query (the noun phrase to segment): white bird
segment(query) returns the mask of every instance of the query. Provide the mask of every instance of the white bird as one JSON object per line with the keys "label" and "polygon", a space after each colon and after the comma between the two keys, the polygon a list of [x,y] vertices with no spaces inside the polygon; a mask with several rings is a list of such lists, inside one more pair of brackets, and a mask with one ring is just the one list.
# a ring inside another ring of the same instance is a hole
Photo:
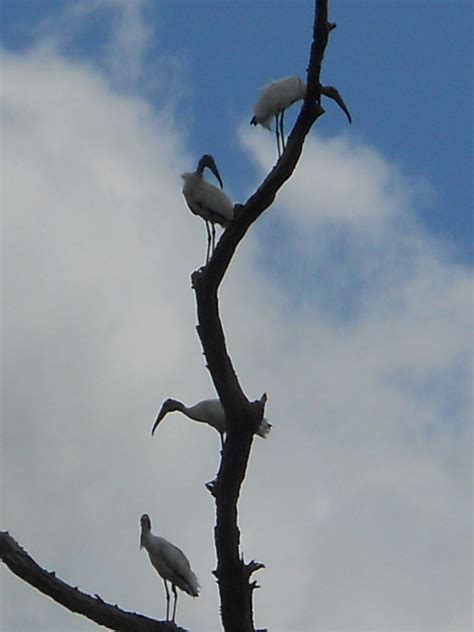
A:
{"label": "white bird", "polygon": [[272,82],[260,90],[260,94],[254,107],[254,115],[250,122],[253,125],[261,125],[271,131],[271,120],[275,117],[276,128],[277,148],[279,158],[285,148],[284,125],[283,120],[285,110],[289,108],[292,104],[304,98],[306,93],[306,84],[297,76],[291,76]]}
{"label": "white bird", "polygon": [[[163,404],[152,429],[151,434],[153,435],[158,425],[168,412],[179,411],[189,418],[196,421],[208,424],[219,432],[222,447],[224,442],[224,435],[227,429],[225,414],[223,407],[219,399],[209,399],[201,401],[194,405],[189,407],[185,406],[182,402],[172,399],[167,399]],[[265,418],[263,418],[256,432],[257,435],[263,438],[269,433],[271,426]]]}
{"label": "white bird", "polygon": [[147,550],[151,563],[162,578],[164,582],[167,603],[166,616],[166,621],[169,621],[169,614],[170,596],[167,581],[171,583],[174,600],[173,613],[171,621],[175,621],[177,601],[177,595],[176,586],[193,597],[198,597],[200,587],[197,577],[191,569],[190,563],[185,555],[180,549],[164,538],[151,533],[151,523],[149,515],[144,513],[141,517],[141,525],[140,548],[144,548]]}
{"label": "white bird", "polygon": [[215,247],[215,223],[225,228],[232,221],[234,214],[232,202],[225,193],[205,180],[203,174],[205,167],[209,168],[219,182],[222,190],[223,183],[215,162],[212,156],[204,154],[199,161],[196,171],[181,174],[184,181],[182,192],[191,211],[205,220],[207,233],[206,265]]}

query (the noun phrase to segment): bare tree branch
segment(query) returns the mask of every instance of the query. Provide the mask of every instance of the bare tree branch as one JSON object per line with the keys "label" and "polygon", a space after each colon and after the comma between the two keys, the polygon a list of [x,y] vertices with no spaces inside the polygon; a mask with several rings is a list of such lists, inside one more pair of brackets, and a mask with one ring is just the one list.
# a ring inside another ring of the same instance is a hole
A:
{"label": "bare tree branch", "polygon": [[0,557],[4,564],[16,575],[69,610],[88,618],[98,624],[113,630],[128,632],[185,632],[183,628],[178,628],[173,624],[161,622],[136,613],[121,610],[118,606],[107,603],[98,595],[92,596],[82,592],[76,587],[71,586],[55,576],[55,572],[49,572],[40,567],[16,541],[6,532],[0,532]]}
{"label": "bare tree branch", "polygon": [[[328,0],[315,0],[315,14],[305,99],[282,156],[259,188],[244,204],[235,206],[235,218],[223,234],[208,265],[191,276],[197,304],[198,332],[212,379],[226,414],[227,434],[217,479],[208,486],[216,501],[216,517],[215,538],[218,564],[214,572],[218,580],[221,602],[221,616],[226,632],[254,632],[252,598],[253,592],[258,586],[255,581],[250,581],[252,574],[264,566],[256,561],[245,563],[239,551],[240,533],[237,524],[237,503],[249,459],[254,433],[262,419],[267,398],[265,393],[258,401],[250,402],[242,390],[226,348],[225,337],[219,314],[218,289],[238,245],[257,218],[271,205],[280,189],[291,176],[300,158],[304,142],[312,126],[324,112],[321,106],[321,94],[334,99],[350,119],[349,111],[336,88],[322,86],[320,81],[321,69],[329,34],[337,25],[328,22]],[[23,550],[7,532],[0,532],[0,558],[12,572],[65,607],[94,621],[98,624],[116,630],[144,632],[153,630],[178,631],[183,629],[172,624],[157,621],[135,613],[125,611],[103,601],[98,595],[92,596],[84,593],[60,580],[53,572],[45,571]]]}
{"label": "bare tree branch", "polygon": [[[193,284],[200,276],[205,275],[206,279],[202,281],[216,290],[226,271],[237,246],[243,238],[249,228],[255,221],[273,202],[278,191],[291,176],[299,160],[306,137],[315,121],[325,112],[320,104],[323,87],[320,82],[321,67],[330,32],[337,25],[327,22],[327,10],[328,0],[316,0],[313,34],[307,77],[307,89],[302,108],[287,142],[286,148],[281,157],[258,189],[247,201],[244,205],[236,205],[236,217],[223,234],[217,245],[212,258],[208,265],[193,275]],[[330,90],[337,92],[335,88],[329,86]],[[335,98],[333,93],[327,96]]]}
{"label": "bare tree branch", "polygon": [[305,139],[313,124],[324,112],[320,104],[322,89],[320,81],[321,68],[329,33],[336,26],[327,21],[328,0],[316,0],[313,36],[307,78],[307,89],[304,102],[283,154],[257,191],[244,204],[235,206],[235,218],[223,234],[208,265],[192,274],[192,284],[196,294],[198,324],[197,329],[212,379],[226,414],[227,434],[218,475],[210,490],[216,501],[216,516],[215,539],[218,563],[215,571],[220,591],[222,621],[226,632],[254,632],[252,594],[258,584],[249,581],[250,575],[264,565],[256,562],[245,564],[239,550],[240,534],[237,524],[237,504],[249,457],[254,433],[262,418],[267,396],[252,404],[244,394],[227,351],[224,332],[219,314],[218,289],[237,247],[251,225],[273,202],[279,190],[291,176],[300,157]]}

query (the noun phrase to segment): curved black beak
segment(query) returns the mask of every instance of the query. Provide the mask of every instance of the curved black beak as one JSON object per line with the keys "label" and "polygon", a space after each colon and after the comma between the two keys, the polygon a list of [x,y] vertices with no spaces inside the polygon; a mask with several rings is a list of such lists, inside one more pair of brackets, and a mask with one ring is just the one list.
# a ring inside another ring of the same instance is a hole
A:
{"label": "curved black beak", "polygon": [[219,182],[221,189],[223,188],[223,182],[214,159],[211,155],[205,153],[201,158],[198,164],[197,172],[202,174],[206,167],[211,171]]}
{"label": "curved black beak", "polygon": [[151,435],[153,436],[156,429],[158,425],[164,417],[166,415],[167,411],[164,405],[163,405],[155,421],[151,431]]}

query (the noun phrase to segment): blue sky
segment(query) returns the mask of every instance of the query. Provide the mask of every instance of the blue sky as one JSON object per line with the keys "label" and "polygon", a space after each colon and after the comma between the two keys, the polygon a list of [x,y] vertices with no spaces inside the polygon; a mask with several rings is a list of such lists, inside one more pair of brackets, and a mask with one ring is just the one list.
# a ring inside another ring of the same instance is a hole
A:
{"label": "blue sky", "polygon": [[[433,0],[382,1],[378,2],[347,0],[332,3],[330,17],[340,25],[333,35],[326,57],[323,74],[323,82],[339,87],[349,106],[355,122],[350,130],[333,102],[326,105],[327,114],[317,127],[324,137],[343,131],[357,138],[369,140],[413,178],[424,178],[434,189],[433,197],[420,212],[421,219],[434,234],[453,241],[453,257],[472,264],[474,254],[472,214],[472,107],[473,12],[470,0],[441,1]],[[208,151],[216,155],[223,169],[238,191],[241,186],[250,186],[248,166],[234,139],[234,125],[249,117],[257,89],[273,78],[294,74],[305,75],[314,4],[307,0],[262,2],[182,0],[149,3],[146,9],[148,26],[153,31],[153,43],[148,52],[144,74],[129,88],[159,102],[167,98],[166,85],[154,86],[153,75],[159,73],[162,54],[174,58],[184,83],[179,107],[183,118],[182,124],[189,146],[196,156]],[[2,41],[6,49],[20,51],[31,45],[37,26],[46,20],[54,21],[66,3],[46,0],[6,0],[2,5]],[[110,5],[96,10],[77,28],[77,32],[65,49],[73,57],[96,62],[104,45],[104,36],[111,27]]]}
{"label": "blue sky", "polygon": [[[306,72],[312,25],[313,2],[162,2],[147,0],[7,1],[1,2],[2,70],[2,358],[2,523],[39,562],[69,582],[119,605],[160,618],[165,614],[161,583],[138,546],[140,514],[150,513],[153,529],[184,549],[202,584],[200,599],[180,598],[177,622],[195,632],[220,630],[212,537],[214,506],[204,486],[218,467],[219,436],[213,430],[171,413],[151,440],[150,429],[161,403],[169,396],[190,404],[215,395],[195,332],[195,306],[189,276],[205,259],[205,228],[182,201],[180,173],[193,169],[201,153],[213,153],[231,199],[245,201],[277,158],[273,135],[248,124],[258,89],[271,79]],[[255,608],[257,625],[275,632],[329,630],[466,630],[472,628],[472,328],[473,324],[472,155],[472,11],[470,2],[332,1],[330,18],[338,23],[327,50],[322,80],[339,88],[354,115],[352,127],[332,101],[310,134],[295,173],[240,245],[219,295],[229,351],[247,395],[252,399],[268,392],[267,417],[274,427],[266,440],[256,439],[239,509],[244,556],[264,561]],[[13,632],[90,630],[89,622],[51,603],[1,568],[1,628]],[[287,130],[299,110],[296,104],[287,115]]]}

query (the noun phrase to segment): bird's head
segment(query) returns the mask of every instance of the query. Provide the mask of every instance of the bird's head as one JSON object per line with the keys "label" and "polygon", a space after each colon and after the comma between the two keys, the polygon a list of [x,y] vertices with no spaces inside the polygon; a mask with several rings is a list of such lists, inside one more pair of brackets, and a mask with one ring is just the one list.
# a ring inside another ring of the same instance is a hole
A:
{"label": "bird's head", "polygon": [[156,429],[158,425],[167,413],[183,409],[183,404],[175,399],[168,398],[163,404],[159,412],[155,422],[152,428],[151,434],[153,436]]}
{"label": "bird's head", "polygon": [[145,534],[151,531],[151,523],[150,518],[148,514],[143,514],[140,519],[141,529],[140,544],[140,548],[143,548],[144,544],[144,538]]}
{"label": "bird's head", "polygon": [[211,171],[219,182],[221,189],[223,188],[223,182],[215,162],[214,158],[208,154],[204,154],[199,161],[197,169],[197,173],[201,175],[206,167]]}

